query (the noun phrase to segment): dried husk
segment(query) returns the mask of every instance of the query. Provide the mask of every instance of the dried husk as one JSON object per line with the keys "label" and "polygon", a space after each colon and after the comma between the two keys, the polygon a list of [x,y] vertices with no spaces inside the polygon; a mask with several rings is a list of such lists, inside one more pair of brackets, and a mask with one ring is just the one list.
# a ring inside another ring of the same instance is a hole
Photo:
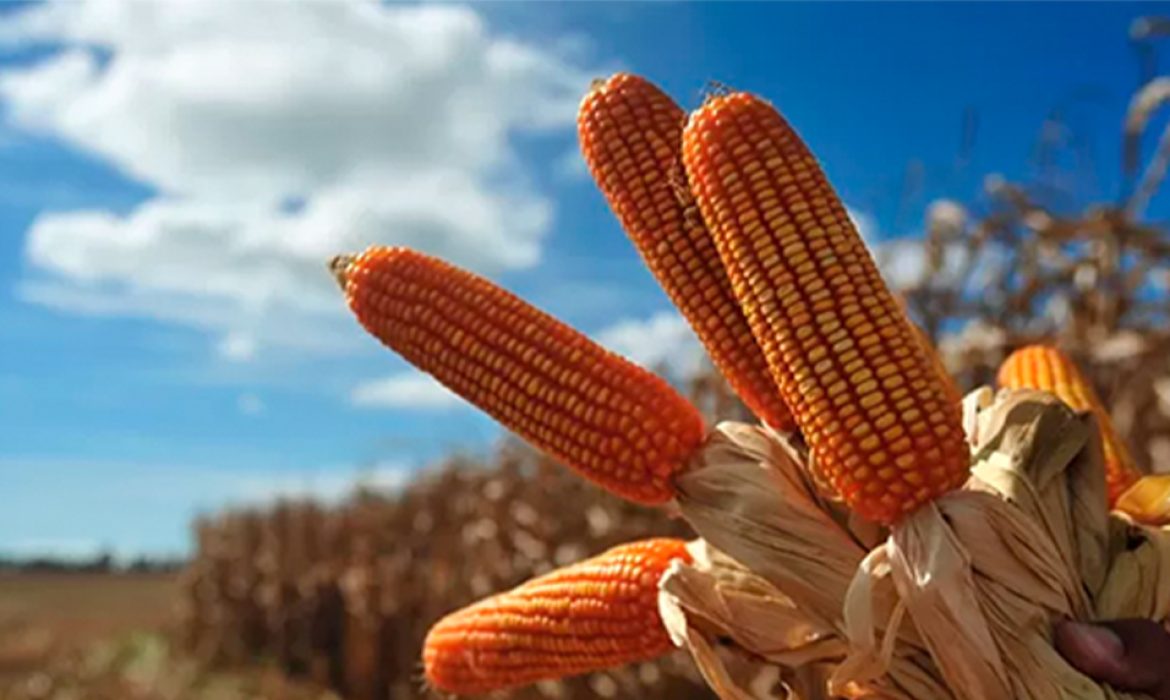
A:
{"label": "dried husk", "polygon": [[[1092,415],[1076,413],[1049,395],[1026,390],[994,395],[985,388],[964,398],[964,422],[972,447],[972,475],[965,487],[914,513],[889,531],[849,518],[840,505],[819,495],[802,450],[783,436],[744,424],[724,423],[715,429],[700,458],[678,479],[678,508],[700,535],[692,565],[676,564],[663,580],[660,606],[675,643],[689,649],[713,689],[723,698],[829,698],[1084,700],[1138,698],[1095,683],[1068,665],[1051,646],[1051,628],[1056,621],[1136,617],[1164,620],[1170,612],[1170,533],[1107,510],[1102,452]],[[758,680],[767,676],[780,682],[765,691]]]}
{"label": "dried husk", "polygon": [[[696,548],[694,565],[677,564],[663,579],[660,605],[666,625],[677,643],[689,649],[712,688],[723,698],[791,697],[811,700],[828,697],[827,678],[848,653],[843,602],[870,544],[882,541],[885,531],[850,516],[841,506],[821,496],[811,480],[801,450],[784,437],[754,426],[729,422],[717,426],[700,456],[676,482],[678,508],[704,540]],[[913,626],[904,624],[894,635],[902,644],[890,648],[889,670],[871,683],[847,685],[848,697],[952,698],[932,669]],[[882,623],[896,613],[897,595],[890,581],[881,581],[872,589],[867,612]],[[762,694],[750,688],[753,679],[777,667],[788,694]]]}
{"label": "dried husk", "polygon": [[[783,670],[809,669],[826,660],[842,657],[846,650],[839,637],[811,622],[792,600],[741,565],[715,550],[701,539],[690,546],[695,564],[687,565],[677,562],[664,579],[659,602],[663,620],[675,643],[691,650],[708,685],[722,697],[742,700],[771,696]],[[828,697],[821,695],[800,694],[801,698]],[[770,663],[761,663],[760,655]],[[808,690],[818,687],[814,682]]]}

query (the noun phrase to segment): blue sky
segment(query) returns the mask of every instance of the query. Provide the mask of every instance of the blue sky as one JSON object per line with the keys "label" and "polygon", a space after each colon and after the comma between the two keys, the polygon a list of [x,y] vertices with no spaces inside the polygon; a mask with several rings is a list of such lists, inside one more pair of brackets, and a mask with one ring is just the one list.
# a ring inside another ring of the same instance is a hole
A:
{"label": "blue sky", "polygon": [[[1058,108],[1092,156],[1078,199],[1112,199],[1119,189],[1117,132],[1139,74],[1128,25],[1155,6],[1113,4],[521,4],[393,6],[304,3],[106,4],[6,5],[0,33],[0,482],[8,498],[0,512],[0,553],[85,553],[106,545],[124,554],[184,552],[189,518],[203,510],[308,491],[334,498],[357,478],[388,486],[449,450],[483,451],[499,435],[491,422],[444,394],[361,334],[346,315],[323,266],[329,254],[377,242],[415,245],[481,271],[641,362],[687,366],[696,350],[586,176],[575,147],[572,112],[590,78],[622,67],[642,73],[692,107],[710,79],[764,94],[800,129],[874,240],[915,234],[924,207],[937,196],[971,201],[988,171],[1023,180],[1035,175],[1030,159],[1041,124]],[[956,167],[963,113],[978,113],[978,132],[970,161]],[[923,163],[925,183],[903,207],[899,195],[909,162]]]}

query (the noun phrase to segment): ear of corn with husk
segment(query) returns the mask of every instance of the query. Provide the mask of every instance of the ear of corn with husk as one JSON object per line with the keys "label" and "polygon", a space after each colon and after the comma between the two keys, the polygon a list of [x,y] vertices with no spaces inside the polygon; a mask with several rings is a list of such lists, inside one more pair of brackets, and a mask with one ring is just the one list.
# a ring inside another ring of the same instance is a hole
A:
{"label": "ear of corn with husk", "polygon": [[873,258],[809,149],[780,114],[761,98],[740,92],[712,97],[692,114],[683,133],[683,160],[695,197],[779,390],[810,447],[813,459],[851,508],[863,516],[889,524],[933,498],[963,483],[969,461],[955,404],[948,401],[951,391],[891,292],[884,285]]}
{"label": "ear of corn with husk", "polygon": [[1127,448],[1114,428],[1108,413],[1088,380],[1079,370],[1071,359],[1054,346],[1033,345],[1016,350],[1000,366],[998,382],[1006,388],[1027,388],[1050,392],[1075,410],[1092,412],[1099,427],[1103,447],[1109,500],[1111,504],[1138,479],[1139,475]]}
{"label": "ear of corn with husk", "polygon": [[[1160,574],[1170,562],[1170,536],[1106,511],[1104,469],[1099,439],[1091,414],[1077,414],[1047,394],[1010,390],[988,404],[986,392],[971,396],[973,467],[969,484],[909,516],[872,550],[833,522],[833,514],[810,498],[798,465],[781,455],[762,459],[760,437],[740,427],[721,425],[704,464],[680,477],[680,500],[681,510],[708,544],[734,550],[739,560],[699,557],[690,565],[676,565],[662,584],[664,618],[675,639],[691,650],[707,678],[720,679],[723,697],[748,697],[751,679],[771,665],[786,675],[828,664],[830,697],[937,698],[1131,698],[1092,682],[1066,664],[1051,647],[1050,628],[1057,619],[1165,618],[1170,610],[1170,586]],[[730,636],[756,666],[729,671],[726,656],[712,652],[717,638]],[[739,505],[733,517],[719,518],[705,510],[732,502]],[[774,608],[772,618],[759,614],[756,604]],[[795,697],[824,697],[818,687]],[[770,479],[742,478],[763,469]],[[744,531],[746,521],[768,529]],[[809,527],[809,520],[820,517],[821,528]]]}
{"label": "ear of corn with husk", "polygon": [[[670,505],[701,536],[665,566],[644,566],[631,582],[601,565],[613,592],[636,587],[637,611],[616,593],[598,617],[573,615],[570,588],[549,587],[549,580],[575,582],[592,560],[458,612],[437,626],[427,656],[432,683],[456,691],[488,691],[560,672],[578,673],[662,652],[663,646],[627,649],[628,634],[607,638],[597,619],[637,618],[691,653],[710,686],[723,698],[830,698],[1088,700],[1130,698],[1081,675],[1056,654],[1049,631],[1056,620],[1135,616],[1164,620],[1170,602],[1170,535],[1160,528],[1170,510],[1170,480],[1115,480],[1118,511],[1110,512],[1103,443],[1112,434],[1093,405],[1079,405],[1052,383],[1011,381],[998,395],[982,387],[961,399],[933,352],[884,284],[868,252],[811,152],[770,103],[747,93],[722,93],[711,98],[681,127],[681,113],[659,89],[630,75],[596,84],[582,107],[579,133],[593,174],[641,253],[763,425],[723,423],[707,431],[694,409],[657,379],[479,277],[409,250],[377,248],[335,262],[334,269],[360,322],[386,345],[585,477],[634,501]],[[687,183],[671,197],[663,184],[682,168]],[[658,615],[646,615],[645,593],[656,588]],[[539,664],[541,675],[519,673]]]}

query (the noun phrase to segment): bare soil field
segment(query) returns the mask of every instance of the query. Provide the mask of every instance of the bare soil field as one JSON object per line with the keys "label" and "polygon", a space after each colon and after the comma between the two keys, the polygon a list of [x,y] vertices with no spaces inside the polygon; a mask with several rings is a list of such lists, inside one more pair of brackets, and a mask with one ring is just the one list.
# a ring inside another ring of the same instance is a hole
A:
{"label": "bare soil field", "polygon": [[177,598],[177,578],[174,574],[14,573],[0,575],[0,681],[27,673],[44,665],[48,660],[98,641],[140,631],[162,632],[173,620],[173,606]]}
{"label": "bare soil field", "polygon": [[177,602],[180,598],[178,576],[173,574],[38,573],[34,574],[0,574],[0,699],[15,700],[335,700],[335,696],[287,680],[276,670],[263,664],[224,671],[211,671],[173,645]]}

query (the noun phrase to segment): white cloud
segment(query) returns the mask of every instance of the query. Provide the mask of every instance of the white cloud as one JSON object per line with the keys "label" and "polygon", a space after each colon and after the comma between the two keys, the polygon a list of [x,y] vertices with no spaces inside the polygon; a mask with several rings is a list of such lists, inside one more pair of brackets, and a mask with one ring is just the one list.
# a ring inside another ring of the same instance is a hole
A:
{"label": "white cloud", "polygon": [[[63,312],[95,317],[106,317],[130,315],[164,322],[179,323],[218,335],[222,334],[246,336],[259,346],[261,339],[266,346],[277,346],[315,354],[352,354],[364,339],[358,325],[339,313],[308,313],[302,308],[274,306],[270,308],[248,308],[227,300],[181,294],[151,293],[122,287],[99,285],[90,287],[78,285],[66,279],[48,281],[26,280],[17,286],[19,299]],[[240,357],[225,357],[222,351],[227,349],[221,345],[215,349],[220,356],[232,361],[240,361]]]}
{"label": "white cloud", "polygon": [[351,403],[356,406],[374,408],[399,408],[421,410],[446,410],[460,406],[463,401],[429,375],[413,370],[383,378],[367,381],[355,386],[350,395]]}
{"label": "white cloud", "polygon": [[[557,126],[569,122],[588,79],[563,63],[556,54],[492,35],[476,11],[453,6],[386,6],[373,2],[255,4],[51,3],[7,19],[9,37],[64,42],[75,49],[31,68],[11,73],[1,82],[20,122],[43,127],[165,189],[206,193],[233,198],[274,198],[316,188],[358,171],[380,166],[469,171],[501,163],[509,157],[506,139],[509,129]],[[100,69],[92,47],[113,51],[109,65]]]}
{"label": "white cloud", "polygon": [[881,273],[888,285],[897,290],[913,286],[921,281],[926,270],[926,258],[923,240],[915,238],[898,238],[885,240],[871,248]]}
{"label": "white cloud", "polygon": [[[226,342],[218,350],[227,359],[240,360],[286,340],[269,338],[273,328],[311,325],[342,308],[323,265],[329,256],[375,243],[411,245],[487,273],[530,267],[539,261],[553,206],[535,187],[512,144],[513,134],[571,128],[577,102],[592,72],[572,66],[559,51],[500,37],[471,9],[445,5],[404,6],[360,1],[331,3],[47,3],[6,17],[0,42],[43,42],[65,48],[36,64],[0,69],[0,99],[15,125],[61,139],[160,191],[159,196],[126,213],[93,210],[41,214],[29,230],[25,253],[35,273],[33,301],[50,288],[59,308],[92,309],[92,296],[100,296],[107,314],[140,315],[199,327],[226,339],[251,334],[251,350]],[[195,324],[190,317],[195,304],[213,309]],[[256,318],[269,319],[268,328],[254,329]]]}
{"label": "white cloud", "polygon": [[217,354],[228,360],[236,362],[246,362],[255,358],[258,344],[254,336],[241,331],[230,332],[222,338],[216,347]]}
{"label": "white cloud", "polygon": [[596,340],[604,346],[649,369],[665,368],[669,372],[678,376],[690,376],[698,371],[705,360],[705,351],[685,320],[675,311],[663,311],[645,319],[629,319],[620,321],[596,334]]}
{"label": "white cloud", "polygon": [[896,290],[913,286],[921,281],[927,265],[925,249],[921,237],[905,237],[889,238],[883,237],[873,216],[862,210],[847,206],[847,212],[875,261],[885,281]]}
{"label": "white cloud", "polygon": [[240,394],[237,400],[237,408],[242,415],[249,416],[258,416],[262,414],[266,411],[266,405],[260,397],[251,393]]}

